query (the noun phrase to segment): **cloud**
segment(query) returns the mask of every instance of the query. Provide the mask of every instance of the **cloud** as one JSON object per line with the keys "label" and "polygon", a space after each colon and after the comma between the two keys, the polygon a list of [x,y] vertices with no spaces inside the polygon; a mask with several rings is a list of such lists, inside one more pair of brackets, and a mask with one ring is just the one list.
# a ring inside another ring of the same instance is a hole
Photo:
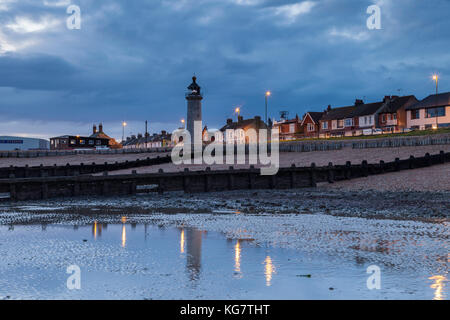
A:
{"label": "cloud", "polygon": [[61,24],[63,22],[50,16],[45,17],[40,17],[39,21],[35,21],[29,18],[25,17],[16,17],[14,22],[6,25],[6,27],[17,33],[28,33],[39,32],[47,30],[55,27]]}
{"label": "cloud", "polygon": [[348,39],[356,41],[364,41],[370,39],[369,32],[365,31],[359,31],[343,30],[339,30],[335,27],[334,27],[329,31],[329,35],[333,37],[339,37]]}
{"label": "cloud", "polygon": [[286,18],[285,23],[290,24],[295,22],[299,16],[310,12],[312,8],[316,5],[316,3],[312,1],[304,1],[299,3],[289,4],[285,5],[276,7],[273,9],[276,16],[282,16],[285,20]]}

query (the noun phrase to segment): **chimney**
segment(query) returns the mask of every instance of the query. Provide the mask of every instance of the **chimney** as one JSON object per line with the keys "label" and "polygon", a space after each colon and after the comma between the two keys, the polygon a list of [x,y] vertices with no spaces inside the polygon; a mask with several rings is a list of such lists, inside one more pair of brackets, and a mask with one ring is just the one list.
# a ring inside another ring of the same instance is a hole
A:
{"label": "chimney", "polygon": [[238,123],[243,121],[243,117],[242,116],[238,116]]}
{"label": "chimney", "polygon": [[165,130],[162,130],[161,133],[164,137],[167,133]]}
{"label": "chimney", "polygon": [[363,100],[359,99],[356,99],[355,102],[355,106],[362,105],[364,104]]}
{"label": "chimney", "polygon": [[389,102],[391,98],[389,97],[391,96],[385,96],[383,100],[384,104],[385,102]]}
{"label": "chimney", "polygon": [[97,128],[95,124],[93,126],[93,134],[96,134],[97,132]]}
{"label": "chimney", "polygon": [[130,141],[131,139],[131,137],[127,137],[126,140],[126,141]]}
{"label": "chimney", "polygon": [[331,105],[328,105],[327,110],[326,108],[326,112],[332,111],[331,110]]}
{"label": "chimney", "polygon": [[140,132],[137,136],[138,139],[141,139],[142,138],[142,134]]}
{"label": "chimney", "polygon": [[103,133],[103,126],[101,122],[99,125],[99,133]]}
{"label": "chimney", "polygon": [[259,128],[261,122],[261,118],[260,116],[256,116],[254,117],[255,121],[256,127]]}
{"label": "chimney", "polygon": [[227,121],[227,125],[229,125],[233,123],[233,120],[230,118],[228,118]]}

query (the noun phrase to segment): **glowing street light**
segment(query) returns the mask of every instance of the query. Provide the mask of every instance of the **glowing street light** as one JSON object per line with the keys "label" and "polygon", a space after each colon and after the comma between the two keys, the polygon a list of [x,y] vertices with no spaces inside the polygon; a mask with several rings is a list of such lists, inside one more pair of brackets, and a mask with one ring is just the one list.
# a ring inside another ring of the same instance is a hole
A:
{"label": "glowing street light", "polygon": [[268,98],[271,94],[271,92],[270,91],[266,91],[265,96],[265,122],[267,126],[267,122],[268,118],[267,120],[268,106]]}
{"label": "glowing street light", "polygon": [[235,113],[236,113],[238,117],[238,121],[239,121],[240,111],[241,111],[240,107],[236,107],[235,109]]}
{"label": "glowing street light", "polygon": [[124,120],[122,123],[122,144],[125,140],[124,139],[124,134],[125,128],[127,125],[127,124]]}
{"label": "glowing street light", "polygon": [[181,119],[182,127],[184,130],[185,128],[185,119]]}
{"label": "glowing street light", "polygon": [[436,96],[438,93],[438,80],[439,78],[437,74],[434,74],[432,77],[433,81],[434,80],[436,84]]}

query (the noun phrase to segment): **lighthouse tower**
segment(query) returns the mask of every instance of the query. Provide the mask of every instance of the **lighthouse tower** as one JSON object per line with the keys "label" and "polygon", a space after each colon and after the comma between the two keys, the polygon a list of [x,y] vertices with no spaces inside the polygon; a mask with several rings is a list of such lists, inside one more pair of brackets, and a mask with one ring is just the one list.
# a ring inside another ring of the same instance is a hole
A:
{"label": "lighthouse tower", "polygon": [[[192,79],[193,81],[188,88],[188,91],[186,95],[187,105],[187,130],[191,135],[192,142],[197,141],[198,137],[194,137],[194,121],[202,121],[202,104],[201,102],[203,98],[201,92],[201,88],[196,82],[197,78],[194,76]],[[201,140],[201,134],[200,136],[200,142]],[[201,133],[201,128],[200,129],[200,135]]]}

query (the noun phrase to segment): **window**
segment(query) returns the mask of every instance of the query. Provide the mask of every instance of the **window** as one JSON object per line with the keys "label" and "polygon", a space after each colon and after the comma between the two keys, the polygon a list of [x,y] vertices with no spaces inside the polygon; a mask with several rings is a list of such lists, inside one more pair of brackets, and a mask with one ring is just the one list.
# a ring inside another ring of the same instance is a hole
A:
{"label": "window", "polygon": [[411,119],[420,119],[420,109],[416,109],[418,110],[411,110]]}
{"label": "window", "polygon": [[101,145],[101,140],[96,140],[96,145]]}
{"label": "window", "polygon": [[336,129],[337,127],[337,121],[336,120],[332,120],[332,129]]}
{"label": "window", "polygon": [[[345,125],[346,127],[350,127],[353,126],[353,118],[347,118],[349,119],[345,119]],[[365,121],[367,120],[366,118]]]}
{"label": "window", "polygon": [[85,144],[85,140],[80,140],[80,144],[83,145]]}
{"label": "window", "polygon": [[387,115],[385,114],[383,114],[382,117],[382,122],[385,123],[387,119]]}
{"label": "window", "polygon": [[425,117],[428,118],[437,117],[441,117],[445,116],[445,107],[438,107],[434,108],[430,108],[426,109],[425,113]]}
{"label": "window", "polygon": [[393,121],[394,120],[397,120],[397,115],[395,112],[392,116]]}
{"label": "window", "polygon": [[344,120],[337,120],[337,128],[343,128],[344,126]]}
{"label": "window", "polygon": [[94,145],[94,140],[89,140],[89,145]]}
{"label": "window", "polygon": [[315,128],[314,124],[310,123],[308,123],[307,125],[307,129],[310,133],[311,132],[315,130]]}
{"label": "window", "polygon": [[322,122],[322,129],[327,130],[328,128],[328,122],[326,121],[324,122]]}
{"label": "window", "polygon": [[289,132],[292,133],[296,132],[295,131],[295,124],[290,124],[289,128]]}
{"label": "window", "polygon": [[72,139],[71,141],[70,139],[70,144],[73,145],[77,144],[76,143],[76,140]]}

